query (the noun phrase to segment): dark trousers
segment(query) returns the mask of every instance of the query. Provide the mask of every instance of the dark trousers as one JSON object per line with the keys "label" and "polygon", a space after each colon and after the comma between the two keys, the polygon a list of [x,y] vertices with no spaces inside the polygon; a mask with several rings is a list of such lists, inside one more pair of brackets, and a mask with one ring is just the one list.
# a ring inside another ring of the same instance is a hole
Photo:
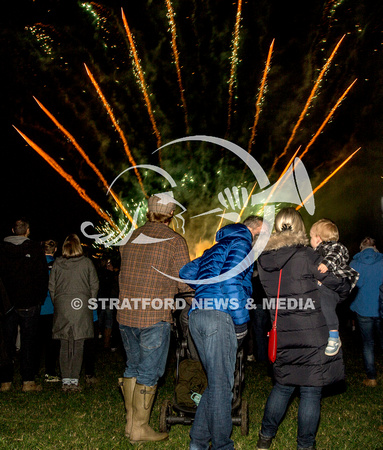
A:
{"label": "dark trousers", "polygon": [[335,292],[323,285],[319,285],[319,289],[321,306],[322,312],[324,316],[329,330],[339,330],[339,322],[338,317],[336,311],[337,304],[339,303],[339,295]]}
{"label": "dark trousers", "polygon": [[95,366],[97,358],[98,346],[99,322],[95,320],[94,325],[94,338],[85,340],[84,345],[84,355],[83,360],[85,375],[94,376],[95,374]]}
{"label": "dark trousers", "polygon": [[[45,365],[45,373],[52,376],[56,376],[56,366],[59,357],[60,341],[52,339],[53,314],[49,314],[45,315],[40,315],[39,321],[38,338],[38,346],[40,358],[39,358],[38,362],[40,361],[43,353],[44,353]],[[39,368],[37,366],[37,371]]]}
{"label": "dark trousers", "polygon": [[[38,328],[40,313],[40,306],[35,306],[25,309],[14,309],[4,317],[4,336],[6,351],[10,359],[13,361],[16,350],[16,342],[18,331],[18,327],[20,324],[20,336],[21,340],[20,355],[20,368],[21,376],[23,381],[35,381],[37,362],[37,342]],[[1,369],[1,382],[13,382],[14,366],[12,361]]]}

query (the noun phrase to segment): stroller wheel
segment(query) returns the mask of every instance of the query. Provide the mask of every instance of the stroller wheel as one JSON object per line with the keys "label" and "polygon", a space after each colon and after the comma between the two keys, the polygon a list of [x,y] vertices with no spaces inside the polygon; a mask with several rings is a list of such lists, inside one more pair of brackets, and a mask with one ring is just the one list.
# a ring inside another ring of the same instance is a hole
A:
{"label": "stroller wheel", "polygon": [[171,427],[167,420],[167,419],[171,414],[172,408],[172,404],[169,400],[165,400],[161,406],[160,417],[159,431],[162,433],[166,432],[167,433],[169,432]]}
{"label": "stroller wheel", "polygon": [[248,408],[248,404],[246,400],[243,400],[241,404],[241,408],[240,412],[241,418],[241,435],[245,436],[248,435],[249,431],[249,427],[248,414],[249,416]]}

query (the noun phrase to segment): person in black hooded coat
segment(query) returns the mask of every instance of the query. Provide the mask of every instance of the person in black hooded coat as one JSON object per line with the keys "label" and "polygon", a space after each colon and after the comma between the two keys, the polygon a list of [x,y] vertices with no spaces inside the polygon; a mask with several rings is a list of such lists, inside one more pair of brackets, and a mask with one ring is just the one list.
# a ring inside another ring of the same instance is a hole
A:
{"label": "person in black hooded coat", "polygon": [[[318,271],[321,257],[311,248],[307,247],[308,241],[303,221],[299,213],[293,208],[284,208],[277,215],[275,221],[276,232],[271,236],[263,252],[258,259],[258,268],[260,279],[271,305],[273,299],[277,298],[280,275],[281,277],[277,323],[277,356],[273,368],[274,377],[276,382],[267,401],[257,448],[260,450],[269,448],[286,411],[290,399],[297,386],[300,390],[300,401],[298,415],[298,435],[297,439],[298,449],[313,449],[320,416],[320,404],[322,387],[345,379],[342,352],[333,357],[326,356],[324,350],[327,344],[328,330],[319,304],[318,281],[338,292],[341,298],[348,295],[348,286],[340,279],[328,272],[323,274]],[[270,309],[271,319],[275,319],[275,309]]]}

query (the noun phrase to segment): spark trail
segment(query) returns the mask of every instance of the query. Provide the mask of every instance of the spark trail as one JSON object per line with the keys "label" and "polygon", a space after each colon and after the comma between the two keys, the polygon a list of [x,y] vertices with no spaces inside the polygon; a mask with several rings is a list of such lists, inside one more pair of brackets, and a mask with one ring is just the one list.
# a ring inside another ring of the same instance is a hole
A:
{"label": "spark trail", "polygon": [[258,123],[261,110],[261,106],[266,85],[267,75],[270,69],[270,64],[275,40],[274,38],[270,46],[268,55],[261,83],[257,100],[255,105],[256,109],[256,112],[250,140],[248,146],[248,153],[251,153],[252,147],[254,145],[254,141],[256,134],[256,128]]}
{"label": "spark trail", "polygon": [[177,46],[176,37],[177,37],[175,20],[174,19],[174,11],[170,0],[166,0],[166,4],[168,11],[167,15],[169,23],[171,35],[172,36],[171,43],[173,54],[174,59],[176,67],[178,84],[180,92],[182,107],[184,111],[184,119],[186,131],[186,135],[190,135],[190,130],[188,120],[188,115],[186,102],[184,94],[184,90],[182,81],[181,70],[179,59],[179,52]]}
{"label": "spark trail", "polygon": [[43,159],[47,161],[49,165],[59,173],[77,192],[97,213],[101,218],[105,220],[114,228],[118,230],[117,226],[109,215],[104,212],[101,207],[88,196],[85,191],[73,178],[73,177],[63,170],[60,165],[43,150],[36,144],[24,134],[14,126],[13,126],[16,130],[23,138]]}
{"label": "spark trail", "polygon": [[353,82],[346,90],[338,100],[326,118],[313,137],[307,145],[304,151],[300,156],[301,159],[308,151],[310,147],[315,141],[316,139],[320,134],[325,126],[331,118],[335,111],[341,103],[355,83],[356,83],[357,79],[356,78]]}
{"label": "spark trail", "polygon": [[320,189],[341,169],[361,148],[360,146],[355,152],[354,152],[345,160],[327,177],[314,189],[310,195],[303,200],[302,204],[298,205],[295,210],[299,210],[309,198],[310,198]]}
{"label": "spark trail", "polygon": [[232,112],[233,106],[233,98],[235,81],[236,75],[236,71],[239,60],[238,59],[238,55],[240,32],[240,28],[242,5],[242,0],[238,0],[238,2],[235,25],[233,33],[232,48],[231,63],[231,67],[229,83],[229,92],[228,109],[228,113],[227,130],[226,135],[228,135],[231,127]]}
{"label": "spark trail", "polygon": [[84,150],[77,142],[73,136],[54,116],[37,98],[33,97],[37,103],[44,112],[53,122],[66,137],[67,137],[94,172],[98,177],[108,192],[108,189],[113,198],[131,223],[133,223],[133,219],[122,203],[118,197],[112,189],[109,190],[109,186],[106,180],[102,174],[96,166],[90,159]]}
{"label": "spark trail", "polygon": [[[111,108],[108,103],[99,86],[97,82],[88,68],[86,64],[84,64],[87,73],[90,79],[102,101],[107,111],[110,118],[111,118],[112,122],[119,134],[122,140],[125,151],[132,166],[136,166],[137,165],[133,157],[131,152],[126,138],[115,117]],[[140,173],[136,167],[134,167],[134,170],[142,191],[146,197],[148,197],[145,191]]]}
{"label": "spark trail", "polygon": [[271,170],[272,172],[280,158],[281,158],[286,154],[289,147],[294,138],[297,131],[317,91],[323,78],[331,63],[345,36],[344,34],[339,41],[331,54],[329,58],[324,65],[315,83],[306,103],[299,118],[285,147],[283,151],[279,156],[275,158]]}
{"label": "spark trail", "polygon": [[[159,132],[154,116],[149,96],[147,87],[144,76],[144,73],[142,69],[135,45],[133,36],[128,25],[126,17],[122,8],[121,9],[122,17],[125,29],[130,45],[131,54],[133,62],[134,70],[137,80],[143,94],[149,116],[157,141],[157,148],[160,148],[162,145],[160,132]],[[160,157],[160,151],[159,153],[159,159]]]}

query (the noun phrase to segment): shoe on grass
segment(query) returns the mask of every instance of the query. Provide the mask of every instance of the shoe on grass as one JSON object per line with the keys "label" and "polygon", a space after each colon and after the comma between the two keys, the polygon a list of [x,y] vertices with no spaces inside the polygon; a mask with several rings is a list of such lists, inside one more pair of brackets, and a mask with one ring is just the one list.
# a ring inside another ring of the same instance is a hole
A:
{"label": "shoe on grass", "polygon": [[375,387],[377,386],[377,382],[376,379],[371,379],[367,378],[363,380],[363,384],[368,387]]}
{"label": "shoe on grass", "polygon": [[98,383],[98,379],[95,376],[91,375],[85,375],[85,380],[86,384],[92,385]]}
{"label": "shoe on grass", "polygon": [[263,436],[260,432],[257,444],[257,450],[268,450],[270,447],[272,443],[273,437],[269,437]]}
{"label": "shoe on grass", "polygon": [[22,392],[38,392],[42,391],[42,386],[35,383],[35,381],[24,381],[23,384],[22,388]]}
{"label": "shoe on grass", "polygon": [[60,382],[61,380],[62,379],[58,376],[53,375],[45,374],[44,381],[47,382]]}
{"label": "shoe on grass", "polygon": [[11,390],[12,386],[12,382],[3,382],[2,384],[1,382],[0,392],[7,392]]}
{"label": "shoe on grass", "polygon": [[328,340],[328,342],[325,351],[325,355],[328,356],[333,356],[337,355],[340,349],[342,344],[340,338],[332,338],[331,336]]}

